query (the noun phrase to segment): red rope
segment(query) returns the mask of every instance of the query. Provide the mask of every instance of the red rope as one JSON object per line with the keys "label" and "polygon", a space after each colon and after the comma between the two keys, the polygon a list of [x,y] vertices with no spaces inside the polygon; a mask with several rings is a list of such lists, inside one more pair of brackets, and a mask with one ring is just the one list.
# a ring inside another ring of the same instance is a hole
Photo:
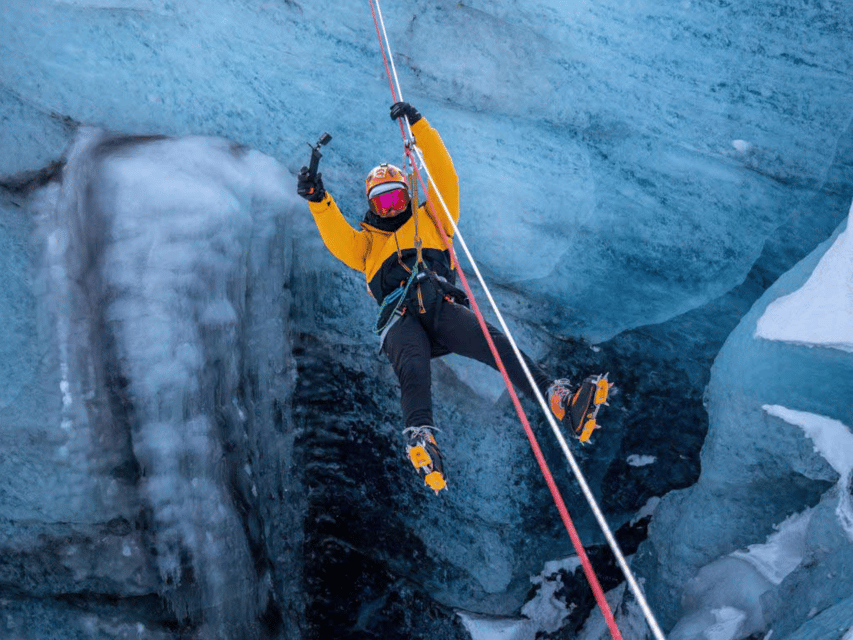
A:
{"label": "red rope", "polygon": [[[564,501],[549,468],[503,362],[491,336],[486,322],[460,264],[443,224],[437,219],[439,210],[435,208],[426,185],[410,149],[406,145],[406,154],[427,198],[428,208],[457,269],[459,276],[489,347],[504,381],[535,456],[576,552],[582,564],[584,572],[614,640],[622,640],[622,636],[597,577],[574,525]],[[393,98],[397,100],[397,93],[394,88],[374,6],[371,0],[371,7],[384,62]],[[404,144],[407,139],[403,130]]]}

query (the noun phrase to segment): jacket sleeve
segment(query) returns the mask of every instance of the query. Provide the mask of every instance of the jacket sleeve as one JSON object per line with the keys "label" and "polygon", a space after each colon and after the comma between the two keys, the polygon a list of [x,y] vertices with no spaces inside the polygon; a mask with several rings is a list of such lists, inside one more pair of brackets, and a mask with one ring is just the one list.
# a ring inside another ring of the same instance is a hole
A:
{"label": "jacket sleeve", "polygon": [[454,222],[458,224],[459,216],[459,193],[458,178],[451,158],[438,132],[430,126],[426,118],[422,117],[412,128],[416,143],[421,151],[432,181],[429,185],[429,200],[433,205],[437,217],[442,223],[448,236],[452,236],[454,231],[453,227],[447,219],[447,215],[436,192],[438,190]]}
{"label": "jacket sleeve", "polygon": [[365,258],[368,252],[368,240],[366,232],[355,230],[346,220],[332,197],[327,193],[326,198],[318,203],[308,203],[323,241],[332,254],[348,266],[361,272],[365,272]]}

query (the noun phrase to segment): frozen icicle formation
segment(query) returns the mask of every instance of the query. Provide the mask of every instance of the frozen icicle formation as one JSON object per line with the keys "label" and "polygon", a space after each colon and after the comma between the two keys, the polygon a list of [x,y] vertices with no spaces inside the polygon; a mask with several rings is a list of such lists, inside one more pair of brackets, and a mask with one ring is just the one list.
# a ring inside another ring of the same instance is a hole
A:
{"label": "frozen icicle formation", "polygon": [[[222,408],[219,400],[237,397],[237,310],[243,250],[239,237],[248,235],[250,221],[245,179],[228,150],[202,140],[154,142],[134,148],[104,165],[101,212],[112,211],[110,241],[104,256],[104,280],[110,295],[105,317],[115,337],[118,360],[127,377],[133,409],[134,450],[144,472],[145,494],[153,510],[159,569],[174,604],[191,617],[197,617],[196,609],[210,607],[216,626],[241,620],[253,609],[256,598],[249,573],[251,564],[241,524],[226,493],[216,412]],[[195,577],[197,591],[185,589],[190,570]]]}
{"label": "frozen icicle formation", "polygon": [[[281,214],[283,175],[272,160],[219,139],[117,138],[87,129],[79,137],[69,157],[56,207],[49,270],[54,281],[65,414],[69,431],[86,407],[80,402],[89,368],[110,381],[113,428],[127,427],[140,474],[140,495],[149,512],[162,593],[180,617],[195,621],[209,638],[253,637],[258,610],[264,603],[262,580],[256,575],[241,511],[251,510],[239,501],[232,477],[252,475],[240,386],[247,298],[253,274],[251,249],[268,250],[275,216]],[[64,319],[89,316],[87,334]],[[236,468],[225,447],[237,451],[241,462]]]}

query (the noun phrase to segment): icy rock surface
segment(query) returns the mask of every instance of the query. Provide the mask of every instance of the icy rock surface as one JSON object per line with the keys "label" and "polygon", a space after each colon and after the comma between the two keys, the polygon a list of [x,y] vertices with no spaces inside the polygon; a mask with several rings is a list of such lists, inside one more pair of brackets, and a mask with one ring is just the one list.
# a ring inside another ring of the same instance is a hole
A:
{"label": "icy rock surface", "polygon": [[[853,464],[853,415],[849,399],[853,393],[853,362],[848,355],[853,341],[853,314],[849,310],[852,276],[849,245],[851,236],[848,218],[829,239],[770,288],[738,325],[715,360],[708,392],[710,427],[702,453],[702,473],[694,487],[665,496],[657,510],[643,554],[642,565],[654,567],[648,590],[658,602],[684,594],[681,610],[661,608],[675,639],[699,638],[724,608],[730,612],[731,639],[772,631],[775,637],[802,638],[797,629],[815,615],[843,601],[853,586],[853,500],[850,481]],[[826,323],[800,321],[826,305],[848,311],[834,314],[829,332]],[[853,609],[839,606],[832,615],[850,627],[853,623]]]}

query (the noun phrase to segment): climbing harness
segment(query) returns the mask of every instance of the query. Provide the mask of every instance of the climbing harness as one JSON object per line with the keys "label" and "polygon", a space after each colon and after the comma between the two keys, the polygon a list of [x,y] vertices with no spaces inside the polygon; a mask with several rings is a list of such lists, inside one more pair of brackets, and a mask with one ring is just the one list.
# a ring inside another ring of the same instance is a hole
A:
{"label": "climbing harness", "polygon": [[[506,323],[462,235],[437,187],[433,181],[434,191],[461,247],[465,253],[502,328],[536,396],[538,402],[606,539],[629,586],[635,597],[656,640],[666,640],[646,599],[630,569],[565,439],[536,384]],[[614,640],[622,640],[622,636],[603,591],[541,450],[520,401],[492,339],[464,272],[458,267],[458,274],[506,385],[510,396],[524,428],[532,449],[575,549],[593,593]],[[421,171],[425,174],[427,182],[432,182],[427,166],[420,151],[415,144],[406,117],[399,120],[406,151],[414,171],[427,196],[427,208],[434,220],[454,263],[458,265],[454,250],[431,199]],[[392,95],[395,102],[403,100],[379,0],[371,0],[371,10]]]}
{"label": "climbing harness", "polygon": [[[390,327],[400,315],[400,308],[413,282],[416,280],[419,273],[419,265],[416,263],[408,279],[403,286],[398,287],[383,299],[378,312],[376,323],[373,330],[374,334],[381,336],[380,345],[384,339],[384,337]],[[393,303],[394,307],[388,316],[386,321],[382,322],[383,317],[385,317],[387,307]]]}

